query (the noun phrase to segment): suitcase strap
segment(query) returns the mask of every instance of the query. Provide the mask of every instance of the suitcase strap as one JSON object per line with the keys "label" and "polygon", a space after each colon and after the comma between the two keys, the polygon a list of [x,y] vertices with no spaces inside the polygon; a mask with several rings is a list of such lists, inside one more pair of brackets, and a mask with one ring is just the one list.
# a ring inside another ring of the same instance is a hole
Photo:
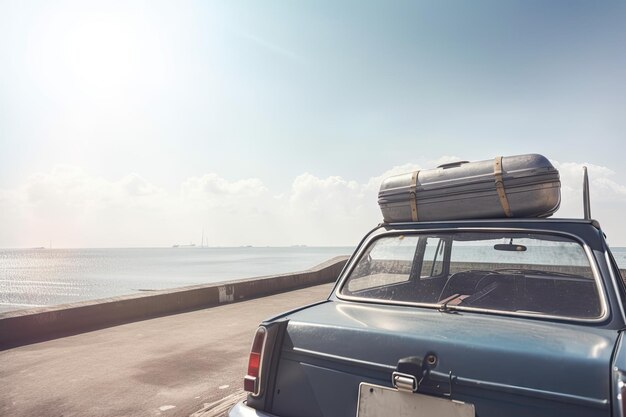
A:
{"label": "suitcase strap", "polygon": [[497,156],[494,161],[494,168],[495,184],[497,193],[502,207],[504,212],[507,217],[512,217],[512,215],[506,193],[503,180],[502,173],[502,156]]}
{"label": "suitcase strap", "polygon": [[417,180],[419,172],[419,170],[418,170],[412,173],[412,175],[411,182],[413,191],[411,192],[410,201],[411,211],[411,215],[412,221],[417,222],[418,220],[418,216],[416,196]]}

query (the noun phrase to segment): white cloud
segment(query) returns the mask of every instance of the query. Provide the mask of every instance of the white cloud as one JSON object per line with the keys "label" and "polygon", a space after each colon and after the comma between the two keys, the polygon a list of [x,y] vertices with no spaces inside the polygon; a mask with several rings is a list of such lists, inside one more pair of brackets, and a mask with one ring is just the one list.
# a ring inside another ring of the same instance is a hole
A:
{"label": "white cloud", "polygon": [[[0,225],[6,233],[0,237],[0,246],[40,246],[52,240],[56,246],[120,246],[132,239],[134,234],[140,234],[153,228],[153,220],[171,205],[166,192],[135,174],[130,174],[117,181],[112,181],[92,176],[80,168],[69,166],[58,166],[48,173],[37,173],[27,178],[24,183],[12,189],[0,191],[0,207],[3,213],[8,213],[0,221]],[[116,233],[121,238],[116,242]]]}
{"label": "white cloud", "polygon": [[552,161],[555,167],[559,170],[562,186],[562,207],[559,211],[560,216],[574,217],[581,216],[582,210],[583,166],[586,166],[588,170],[592,208],[600,208],[603,204],[626,203],[626,186],[620,184],[613,179],[615,172],[606,167],[596,165],[587,163],[560,163],[557,161]]}
{"label": "white cloud", "polygon": [[[320,245],[355,245],[364,233],[381,221],[382,217],[376,202],[378,189],[383,178],[421,168],[415,164],[406,164],[394,167],[361,183],[356,181],[336,176],[321,178],[309,173],[298,175],[287,190],[271,190],[258,178],[228,180],[214,173],[188,178],[175,190],[167,190],[133,172],[116,181],[97,177],[78,167],[59,166],[47,173],[34,174],[15,187],[0,191],[0,247],[41,246],[52,240],[55,247],[93,246],[167,246],[176,243],[199,242],[202,228],[211,245],[284,245],[297,244]],[[626,211],[626,186],[615,179],[615,174],[610,168],[584,163],[589,168],[592,202],[592,214],[601,222],[615,245],[625,245],[626,228],[621,220],[622,213]],[[562,183],[562,205],[555,217],[582,217],[582,163],[552,161],[560,171]],[[453,156],[435,162],[457,160]]]}
{"label": "white cloud", "polygon": [[561,180],[561,206],[554,217],[564,217],[583,218],[583,166],[587,166],[590,186],[591,213],[593,218],[599,220],[611,244],[617,246],[626,246],[626,225],[621,218],[626,211],[626,187],[615,180],[615,172],[609,168],[588,163],[568,162],[561,163],[557,161],[551,161],[559,171]]}
{"label": "white cloud", "polygon": [[133,172],[118,181],[109,181],[101,178],[93,177],[80,168],[62,165],[56,167],[49,173],[38,173],[31,176],[16,190],[12,190],[13,193],[19,195],[21,203],[25,208],[34,208],[53,203],[58,206],[73,207],[79,209],[87,209],[91,207],[105,208],[111,205],[145,202],[151,197],[162,195],[163,191]]}
{"label": "white cloud", "polygon": [[395,166],[381,174],[377,176],[370,178],[367,184],[369,190],[378,192],[380,185],[384,179],[394,175],[398,175],[422,169],[419,165],[409,163],[401,165]]}
{"label": "white cloud", "polygon": [[362,184],[336,176],[320,178],[306,172],[294,179],[290,192],[281,201],[280,211],[281,217],[289,226],[283,230],[291,244],[304,243],[312,245],[352,245],[356,243],[360,235],[378,221],[375,204],[366,204],[375,201],[370,198],[372,194],[367,184]]}
{"label": "white cloud", "polygon": [[206,198],[223,197],[228,195],[235,196],[249,196],[253,197],[261,194],[267,190],[260,179],[252,178],[230,182],[214,173],[210,173],[200,177],[192,177],[183,182],[181,189],[184,196],[188,198]]}
{"label": "white cloud", "polygon": [[347,204],[343,204],[343,201],[351,197],[358,200],[361,196],[364,188],[355,181],[349,181],[337,176],[333,176],[322,179],[308,173],[306,173],[297,177],[293,182],[290,197],[290,203],[294,206],[306,212],[314,212],[325,211],[329,208],[346,213],[352,213],[351,206]]}
{"label": "white cloud", "polygon": [[133,173],[120,180],[120,184],[125,192],[130,196],[140,197],[141,196],[148,196],[157,194],[161,191],[157,187],[151,184],[137,174]]}
{"label": "white cloud", "polygon": [[260,179],[253,178],[230,181],[220,177],[215,172],[198,177],[190,177],[183,182],[180,187],[180,197],[178,204],[183,210],[194,212],[210,210],[213,217],[222,218],[224,214],[229,213],[234,215],[244,210],[255,213],[259,208],[259,201],[264,201],[269,198],[268,191]]}

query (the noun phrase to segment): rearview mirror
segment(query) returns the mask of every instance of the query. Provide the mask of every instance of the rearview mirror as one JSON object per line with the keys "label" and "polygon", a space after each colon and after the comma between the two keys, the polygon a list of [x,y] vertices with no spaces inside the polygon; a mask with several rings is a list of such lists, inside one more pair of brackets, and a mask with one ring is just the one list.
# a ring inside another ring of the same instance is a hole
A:
{"label": "rearview mirror", "polygon": [[507,244],[495,244],[494,247],[495,250],[503,251],[507,251],[522,252],[527,250],[527,246],[509,243]]}

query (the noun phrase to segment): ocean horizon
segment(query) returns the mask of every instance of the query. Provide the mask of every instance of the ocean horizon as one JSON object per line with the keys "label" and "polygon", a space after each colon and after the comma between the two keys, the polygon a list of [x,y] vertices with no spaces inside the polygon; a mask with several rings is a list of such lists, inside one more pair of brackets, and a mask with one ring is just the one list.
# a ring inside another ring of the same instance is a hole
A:
{"label": "ocean horizon", "polygon": [[[191,247],[47,249],[0,249],[0,313],[10,311],[69,303],[200,284],[206,284],[306,270],[337,256],[353,254],[354,247],[319,247],[299,246],[277,247],[204,247]],[[626,247],[611,248],[619,267],[626,269]]]}

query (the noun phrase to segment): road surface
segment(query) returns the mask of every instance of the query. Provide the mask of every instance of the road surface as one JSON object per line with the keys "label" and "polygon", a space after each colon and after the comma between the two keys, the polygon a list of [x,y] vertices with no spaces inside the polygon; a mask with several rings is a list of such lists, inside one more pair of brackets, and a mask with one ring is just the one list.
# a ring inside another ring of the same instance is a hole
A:
{"label": "road surface", "polygon": [[16,348],[0,352],[0,416],[27,417],[41,415],[54,416],[187,416],[202,409],[206,404],[239,395],[247,365],[247,357],[254,332],[259,322],[278,313],[326,298],[331,291],[332,283],[262,298],[128,324]]}

